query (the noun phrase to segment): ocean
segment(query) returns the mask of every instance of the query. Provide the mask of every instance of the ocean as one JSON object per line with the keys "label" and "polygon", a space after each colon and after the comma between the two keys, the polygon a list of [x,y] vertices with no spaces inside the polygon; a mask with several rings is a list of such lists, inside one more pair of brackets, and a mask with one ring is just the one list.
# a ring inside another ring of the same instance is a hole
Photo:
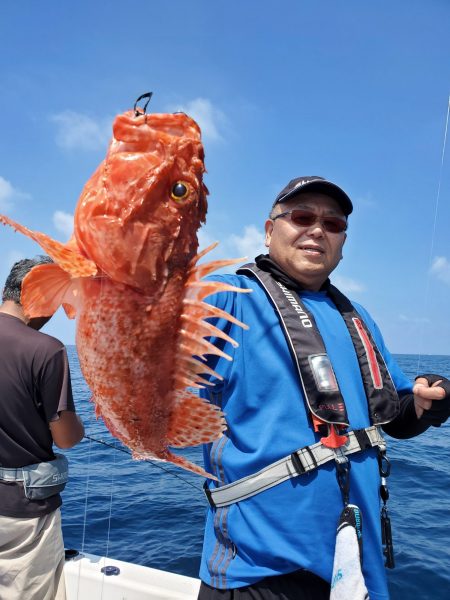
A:
{"label": "ocean", "polygon": [[[111,436],[101,421],[95,418],[89,392],[79,367],[75,347],[69,345],[68,350],[76,407],[85,425],[87,436],[96,439],[85,439],[73,449],[65,451],[70,461],[70,480],[63,494],[63,533],[66,547],[195,577],[198,573],[206,505],[201,478],[165,463],[133,461],[125,448]],[[387,571],[392,600],[447,600],[450,596],[450,422],[439,428],[433,428],[413,440],[389,440],[389,452],[392,468],[388,483],[390,493],[389,508],[392,525],[396,567]],[[413,379],[417,373],[438,373],[450,378],[450,356],[395,355],[406,375]],[[200,465],[202,460],[201,449],[193,448],[182,453]]]}

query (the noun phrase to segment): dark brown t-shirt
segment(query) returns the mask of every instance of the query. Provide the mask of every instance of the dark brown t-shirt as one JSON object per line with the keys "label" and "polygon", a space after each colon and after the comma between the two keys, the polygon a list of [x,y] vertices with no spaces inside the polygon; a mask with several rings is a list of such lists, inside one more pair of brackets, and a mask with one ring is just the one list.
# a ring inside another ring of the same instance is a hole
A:
{"label": "dark brown t-shirt", "polygon": [[[58,413],[63,410],[75,411],[72,395],[67,355],[64,345],[57,339],[30,328],[18,318],[0,312],[0,465],[8,468],[19,467],[54,459],[52,447],[53,441],[48,423],[58,418]],[[0,481],[0,514],[4,516],[17,517],[35,517],[51,513],[61,505],[61,498],[59,494],[44,500],[34,501],[28,500],[25,496],[22,483]]]}

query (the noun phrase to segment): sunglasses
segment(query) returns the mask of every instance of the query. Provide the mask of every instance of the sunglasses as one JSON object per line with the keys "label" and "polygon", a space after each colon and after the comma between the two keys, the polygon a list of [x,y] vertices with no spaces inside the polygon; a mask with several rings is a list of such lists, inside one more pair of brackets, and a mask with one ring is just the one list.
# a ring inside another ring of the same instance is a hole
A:
{"label": "sunglasses", "polygon": [[272,218],[272,221],[289,215],[292,222],[299,226],[308,228],[319,222],[325,231],[331,233],[343,233],[347,228],[347,221],[338,217],[328,216],[324,216],[322,217],[311,211],[302,209],[293,209],[281,213]]}

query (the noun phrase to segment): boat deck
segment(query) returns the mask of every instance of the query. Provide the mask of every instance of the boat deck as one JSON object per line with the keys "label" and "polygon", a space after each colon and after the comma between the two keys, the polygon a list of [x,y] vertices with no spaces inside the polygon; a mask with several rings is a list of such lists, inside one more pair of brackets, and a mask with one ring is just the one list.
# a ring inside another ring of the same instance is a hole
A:
{"label": "boat deck", "polygon": [[196,600],[201,580],[121,561],[89,554],[79,554],[65,563],[65,575],[67,600]]}

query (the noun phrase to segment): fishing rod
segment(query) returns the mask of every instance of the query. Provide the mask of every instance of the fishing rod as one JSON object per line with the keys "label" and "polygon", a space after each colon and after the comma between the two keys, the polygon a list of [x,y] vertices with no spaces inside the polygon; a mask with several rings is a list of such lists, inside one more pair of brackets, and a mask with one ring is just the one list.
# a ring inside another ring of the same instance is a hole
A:
{"label": "fishing rod", "polygon": [[[431,238],[428,268],[424,298],[424,309],[423,314],[426,314],[426,311],[429,304],[429,296],[431,273],[433,265],[433,256],[437,223],[440,198],[443,173],[444,163],[447,141],[447,136],[450,111],[450,94],[448,98],[446,121],[445,124],[443,144],[442,148],[440,169],[436,196],[435,203],[434,217]],[[420,365],[422,357],[422,349],[424,341],[424,332],[425,324],[422,322],[419,335],[420,342],[419,353],[416,371],[416,375],[418,375],[420,371]]]}
{"label": "fishing rod", "polygon": [[[148,459],[144,459],[139,462],[145,462],[150,464],[155,467],[167,473],[172,476],[177,478],[186,484],[201,492],[201,489],[176,473],[155,461]],[[123,447],[119,447],[111,443],[105,441],[85,434],[84,437],[86,439],[100,444],[105,446],[132,456],[132,452],[127,449]]]}

